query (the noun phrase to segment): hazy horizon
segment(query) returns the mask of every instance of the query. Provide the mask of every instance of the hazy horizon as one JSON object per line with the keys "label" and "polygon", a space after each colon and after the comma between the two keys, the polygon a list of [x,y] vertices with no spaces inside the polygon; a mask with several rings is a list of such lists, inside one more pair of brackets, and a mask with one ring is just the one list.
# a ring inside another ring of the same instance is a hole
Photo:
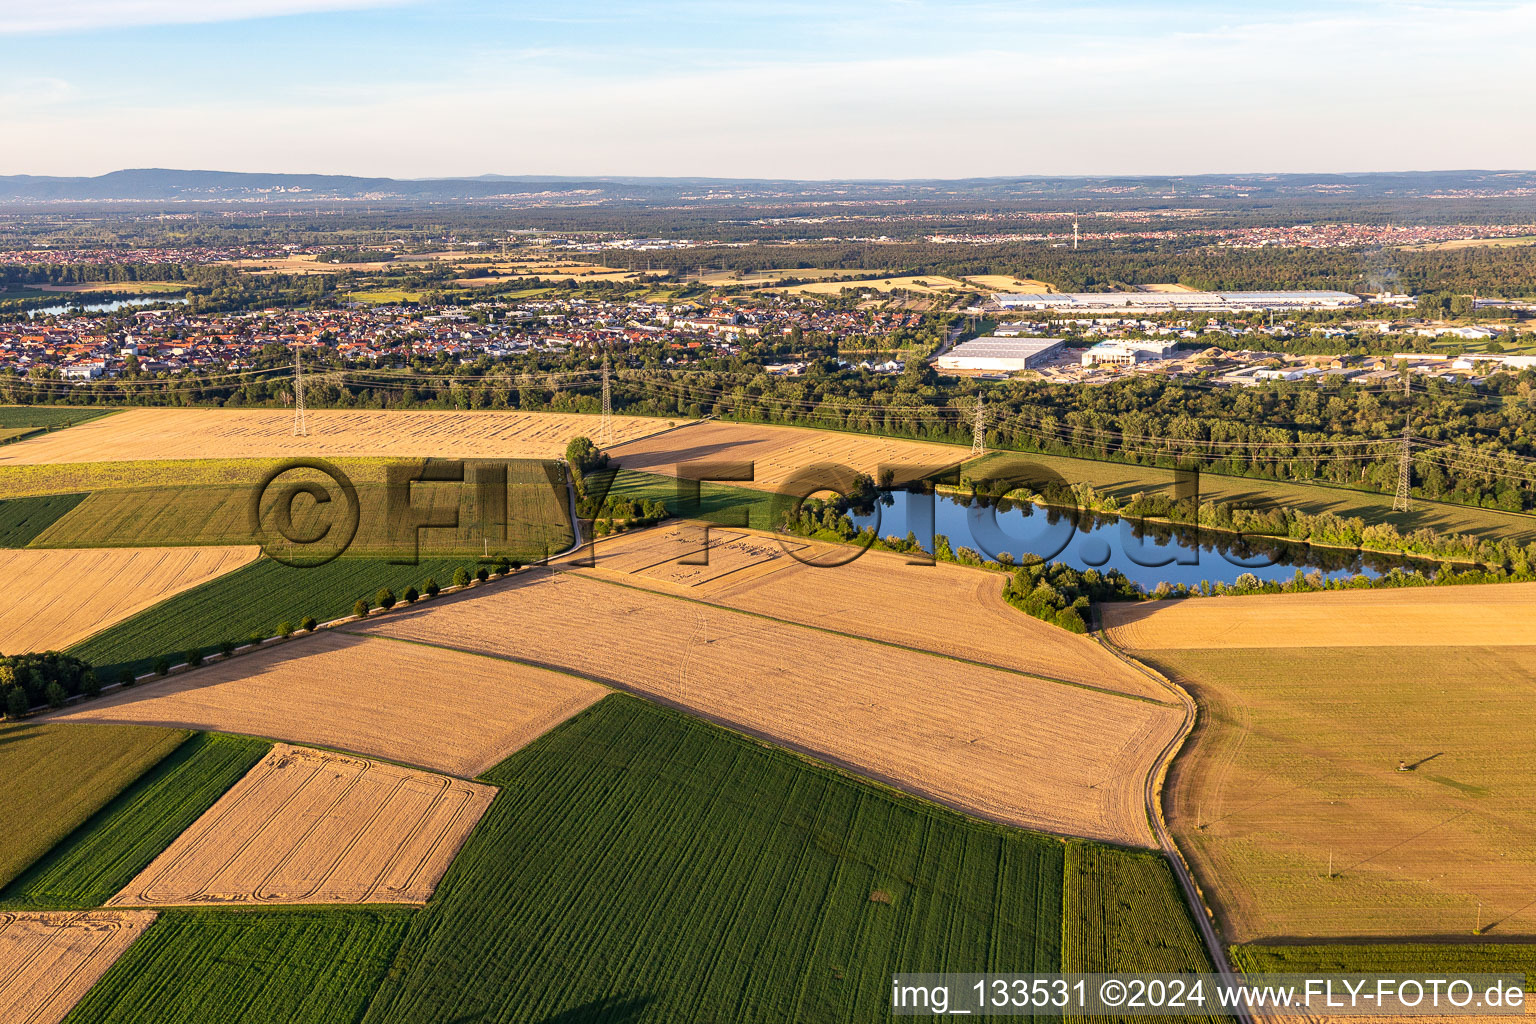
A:
{"label": "hazy horizon", "polygon": [[0,95],[8,144],[3,173],[92,176],[122,168],[192,167],[407,178],[525,175],[899,180],[1013,176],[1176,176],[1203,173],[1361,173],[1392,163],[1505,168],[1536,166],[1536,141],[1520,130],[1529,109],[1523,40],[1536,36],[1536,3],[1381,0],[1255,5],[1100,0],[1063,9],[1036,3],[855,2],[651,0],[551,12],[543,5],[475,0],[60,0],[47,6],[0,0]]}

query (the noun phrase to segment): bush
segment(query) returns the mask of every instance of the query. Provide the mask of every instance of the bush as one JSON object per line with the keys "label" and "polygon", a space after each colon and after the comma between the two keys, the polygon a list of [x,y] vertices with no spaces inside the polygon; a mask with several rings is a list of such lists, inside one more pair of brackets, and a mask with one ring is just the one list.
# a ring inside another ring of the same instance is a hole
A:
{"label": "bush", "polygon": [[153,668],[156,675],[163,676],[167,675],[170,669],[170,662],[168,658],[162,655],[156,659]]}
{"label": "bush", "polygon": [[369,601],[365,598],[361,598],[354,604],[353,611],[353,616],[360,618],[364,618],[369,614],[371,606]]}
{"label": "bush", "polygon": [[136,682],[136,677],[132,669],[124,668],[119,673],[118,680],[120,685],[125,688],[134,686]]}
{"label": "bush", "polygon": [[99,678],[94,670],[87,670],[82,679],[82,689],[85,694],[91,697],[99,696],[102,688]]}
{"label": "bush", "polygon": [[305,616],[301,622],[301,627],[307,632],[313,632],[318,626],[317,620],[311,616]]}
{"label": "bush", "polygon": [[414,586],[409,586],[403,594],[404,601],[409,604],[414,604],[420,597],[419,593]]}
{"label": "bush", "polygon": [[63,706],[67,700],[68,695],[63,686],[56,681],[48,684],[45,692],[45,696],[50,707],[59,708]]}
{"label": "bush", "polygon": [[490,574],[487,568],[482,566],[475,572],[475,579],[482,583],[488,580]]}
{"label": "bush", "polygon": [[391,589],[386,587],[381,589],[376,593],[375,602],[380,608],[387,610],[391,609],[396,603],[396,597]]}
{"label": "bush", "polygon": [[6,712],[8,717],[15,719],[23,717],[29,710],[29,702],[23,689],[18,686],[10,689],[7,694],[6,701]]}
{"label": "bush", "polygon": [[1068,607],[1057,612],[1053,619],[1054,624],[1072,633],[1083,634],[1087,633],[1087,627],[1082,617],[1074,607]]}
{"label": "bush", "polygon": [[504,556],[496,561],[493,568],[496,575],[501,576],[507,575],[511,570],[511,564]]}
{"label": "bush", "polygon": [[460,587],[467,586],[470,581],[470,576],[467,570],[462,566],[455,569],[452,581],[455,587]]}
{"label": "bush", "polygon": [[226,658],[232,656],[239,645],[236,640],[226,639],[220,643],[220,651]]}
{"label": "bush", "polygon": [[424,593],[429,597],[436,597],[440,592],[440,588],[435,579],[429,577],[424,584],[423,589]]}
{"label": "bush", "polygon": [[188,665],[192,667],[198,667],[202,665],[204,660],[201,649],[194,648],[185,652],[183,656],[183,661]]}
{"label": "bush", "polygon": [[294,631],[294,625],[290,622],[286,620],[277,624],[276,628],[276,632],[278,636],[286,639],[292,635]]}

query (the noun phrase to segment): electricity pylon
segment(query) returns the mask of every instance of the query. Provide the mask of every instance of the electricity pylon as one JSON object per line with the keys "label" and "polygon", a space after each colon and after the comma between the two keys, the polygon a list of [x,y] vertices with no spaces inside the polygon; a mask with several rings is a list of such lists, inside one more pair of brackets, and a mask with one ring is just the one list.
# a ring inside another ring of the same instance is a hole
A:
{"label": "electricity pylon", "polygon": [[1393,506],[1393,512],[1411,512],[1410,491],[1411,463],[1411,438],[1410,427],[1405,425],[1402,438],[1399,462],[1398,484]]}
{"label": "electricity pylon", "polygon": [[610,368],[608,359],[605,355],[602,371],[602,415],[600,427],[600,439],[603,447],[611,447],[613,443],[612,413]]}
{"label": "electricity pylon", "polygon": [[305,417],[305,405],[304,386],[302,374],[301,351],[296,342],[294,348],[294,411],[293,436],[307,436],[307,427]]}
{"label": "electricity pylon", "polygon": [[982,395],[977,393],[974,415],[972,455],[974,457],[985,454],[985,409]]}

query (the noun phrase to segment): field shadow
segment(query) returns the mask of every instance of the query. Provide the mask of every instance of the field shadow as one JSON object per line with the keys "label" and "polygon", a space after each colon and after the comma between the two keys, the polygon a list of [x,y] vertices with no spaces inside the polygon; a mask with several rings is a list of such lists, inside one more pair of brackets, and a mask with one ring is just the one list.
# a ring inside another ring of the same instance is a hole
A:
{"label": "field shadow", "polygon": [[634,471],[670,468],[675,472],[663,475],[676,475],[675,471],[681,463],[710,459],[732,450],[755,445],[759,441],[754,440],[728,440],[711,443],[704,443],[681,448],[669,448],[661,450],[626,452],[616,451],[614,459],[617,468]]}

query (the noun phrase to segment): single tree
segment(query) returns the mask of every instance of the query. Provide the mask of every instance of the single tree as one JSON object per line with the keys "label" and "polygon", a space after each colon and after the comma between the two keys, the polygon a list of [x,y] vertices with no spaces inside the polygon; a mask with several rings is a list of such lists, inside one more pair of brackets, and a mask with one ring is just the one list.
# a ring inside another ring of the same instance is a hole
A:
{"label": "single tree", "polygon": [[315,618],[311,616],[305,616],[301,622],[301,627],[307,632],[312,632],[317,628],[318,624]]}
{"label": "single tree", "polygon": [[376,593],[375,602],[380,608],[387,610],[392,608],[396,602],[396,597],[391,589],[386,587],[381,589]]}
{"label": "single tree", "polygon": [[354,604],[353,613],[354,616],[360,618],[366,617],[370,611],[370,602],[365,598],[361,598]]}

